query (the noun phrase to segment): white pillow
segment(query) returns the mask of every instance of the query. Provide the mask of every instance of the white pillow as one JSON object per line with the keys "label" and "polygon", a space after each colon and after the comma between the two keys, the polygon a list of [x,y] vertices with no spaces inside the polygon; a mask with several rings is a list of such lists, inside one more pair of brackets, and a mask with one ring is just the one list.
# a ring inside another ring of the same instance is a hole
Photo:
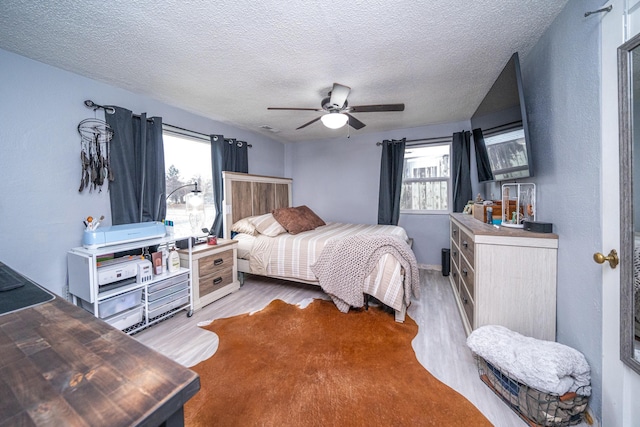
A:
{"label": "white pillow", "polygon": [[237,233],[241,233],[250,235],[255,236],[257,232],[255,225],[251,221],[252,217],[247,217],[238,221],[232,225],[231,230]]}
{"label": "white pillow", "polygon": [[257,231],[262,234],[270,237],[274,237],[284,233],[286,233],[286,229],[279,223],[276,220],[271,213],[269,213],[255,217],[254,216],[251,220]]}

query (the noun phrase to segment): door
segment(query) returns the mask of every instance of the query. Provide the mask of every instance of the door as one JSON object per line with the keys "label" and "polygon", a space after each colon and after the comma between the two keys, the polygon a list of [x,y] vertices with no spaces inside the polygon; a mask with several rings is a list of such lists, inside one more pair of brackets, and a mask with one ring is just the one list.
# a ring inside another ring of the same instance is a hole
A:
{"label": "door", "polygon": [[[602,156],[601,198],[602,238],[603,245],[602,252],[606,254],[612,249],[620,250],[620,201],[619,180],[618,91],[617,49],[630,35],[631,22],[624,12],[627,6],[631,16],[635,14],[640,16],[640,12],[635,12],[638,7],[628,5],[635,2],[621,0],[611,0],[612,10],[602,16],[601,54],[602,60],[601,90]],[[603,295],[603,329],[602,346],[603,350],[602,369],[602,426],[640,426],[640,407],[637,403],[640,396],[640,376],[620,361],[620,268],[613,269],[605,262],[602,271]]]}

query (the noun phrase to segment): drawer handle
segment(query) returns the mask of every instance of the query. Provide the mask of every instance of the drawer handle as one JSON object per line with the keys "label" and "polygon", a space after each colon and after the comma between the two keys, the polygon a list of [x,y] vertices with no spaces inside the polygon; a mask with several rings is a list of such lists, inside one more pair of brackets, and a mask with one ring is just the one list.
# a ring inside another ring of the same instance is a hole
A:
{"label": "drawer handle", "polygon": [[217,266],[223,264],[224,260],[221,258],[217,258],[219,259],[214,260],[214,266]]}
{"label": "drawer handle", "polygon": [[452,231],[453,235],[456,235],[458,230],[457,229],[453,229]]}
{"label": "drawer handle", "polygon": [[465,248],[469,247],[468,246],[468,242],[465,240],[466,241],[462,241],[464,242],[462,243]]}
{"label": "drawer handle", "polygon": [[468,272],[464,267],[462,270],[462,274],[465,276],[467,276]]}
{"label": "drawer handle", "polygon": [[220,284],[223,280],[222,277],[218,277],[213,280],[213,284],[216,285]]}
{"label": "drawer handle", "polygon": [[457,251],[454,251],[453,254],[454,257],[457,257],[458,255]]}
{"label": "drawer handle", "polygon": [[453,275],[455,278],[457,275],[457,274],[454,270]]}
{"label": "drawer handle", "polygon": [[463,304],[466,304],[464,305],[468,304],[469,301],[468,300],[466,297],[462,297]]}

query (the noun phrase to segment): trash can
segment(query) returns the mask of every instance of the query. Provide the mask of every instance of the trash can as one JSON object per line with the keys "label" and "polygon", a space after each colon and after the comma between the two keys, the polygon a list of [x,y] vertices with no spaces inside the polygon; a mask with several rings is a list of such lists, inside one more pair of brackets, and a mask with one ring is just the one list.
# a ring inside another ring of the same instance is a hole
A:
{"label": "trash can", "polygon": [[450,272],[450,249],[446,248],[442,248],[442,275],[445,276],[449,276]]}

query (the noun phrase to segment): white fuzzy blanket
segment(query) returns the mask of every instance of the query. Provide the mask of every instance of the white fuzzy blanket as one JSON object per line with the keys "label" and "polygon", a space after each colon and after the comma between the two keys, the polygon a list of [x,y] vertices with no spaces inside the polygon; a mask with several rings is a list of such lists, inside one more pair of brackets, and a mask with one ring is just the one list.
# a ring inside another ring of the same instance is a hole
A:
{"label": "white fuzzy blanket", "polygon": [[[402,296],[407,307],[410,303],[411,293],[419,298],[419,273],[415,256],[408,244],[397,237],[388,235],[380,235],[364,234],[330,240],[322,251],[317,261],[311,268],[318,279],[320,286],[332,299],[340,311],[346,313],[350,307],[362,307],[364,303],[363,291],[365,277],[369,275],[382,255],[389,253],[399,260],[405,272],[404,288],[387,294],[394,294]],[[381,301],[392,307],[396,305],[389,301]]]}
{"label": "white fuzzy blanket", "polygon": [[568,392],[576,392],[581,395],[587,396],[591,395],[590,378],[590,367],[582,353],[570,347],[556,342],[546,341],[524,336],[505,327],[496,325],[487,325],[474,330],[467,339],[467,344],[473,352],[519,381],[542,392],[562,395]]}

